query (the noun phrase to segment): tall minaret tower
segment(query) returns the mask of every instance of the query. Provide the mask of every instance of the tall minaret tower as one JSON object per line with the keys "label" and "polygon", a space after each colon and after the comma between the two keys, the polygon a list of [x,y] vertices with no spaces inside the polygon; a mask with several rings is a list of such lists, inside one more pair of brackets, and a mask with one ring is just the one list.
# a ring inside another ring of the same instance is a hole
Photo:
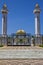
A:
{"label": "tall minaret tower", "polygon": [[4,4],[2,10],[1,9],[2,15],[2,34],[3,36],[7,36],[7,16],[8,10],[6,4]]}
{"label": "tall minaret tower", "polygon": [[35,15],[35,33],[36,37],[40,36],[40,8],[38,4],[36,4],[34,11],[33,11]]}

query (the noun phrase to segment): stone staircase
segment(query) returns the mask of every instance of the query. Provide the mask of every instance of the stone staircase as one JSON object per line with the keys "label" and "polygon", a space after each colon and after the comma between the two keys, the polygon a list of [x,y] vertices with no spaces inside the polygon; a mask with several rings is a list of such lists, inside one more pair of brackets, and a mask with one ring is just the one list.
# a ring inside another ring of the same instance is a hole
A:
{"label": "stone staircase", "polygon": [[39,59],[41,59],[39,58],[43,59],[43,48],[37,47],[31,47],[25,46],[19,47],[21,46],[17,47],[19,46],[11,47],[5,47],[7,46],[0,48],[0,59],[21,59],[19,58],[24,59],[36,59],[34,58]]}

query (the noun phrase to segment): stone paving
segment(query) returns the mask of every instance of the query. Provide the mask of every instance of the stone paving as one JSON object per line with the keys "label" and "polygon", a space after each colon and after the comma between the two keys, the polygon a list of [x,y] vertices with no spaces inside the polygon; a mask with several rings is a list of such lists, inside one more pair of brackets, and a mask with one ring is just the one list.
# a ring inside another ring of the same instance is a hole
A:
{"label": "stone paving", "polygon": [[8,60],[0,60],[0,65],[43,65],[43,60],[39,59],[33,59],[35,60],[31,59],[26,59],[28,60],[24,59],[25,60],[21,59],[15,59],[11,60],[12,59]]}
{"label": "stone paving", "polygon": [[3,48],[1,49],[0,47],[0,59],[6,59],[6,58],[10,59],[14,58],[12,59],[17,58],[43,58],[43,48],[36,48],[32,47],[34,48],[30,48],[20,47],[22,48],[19,47],[15,48],[17,47],[13,48],[15,47],[10,48],[12,47],[8,48]]}
{"label": "stone paving", "polygon": [[0,48],[0,65],[43,65],[43,48],[37,47],[4,47]]}

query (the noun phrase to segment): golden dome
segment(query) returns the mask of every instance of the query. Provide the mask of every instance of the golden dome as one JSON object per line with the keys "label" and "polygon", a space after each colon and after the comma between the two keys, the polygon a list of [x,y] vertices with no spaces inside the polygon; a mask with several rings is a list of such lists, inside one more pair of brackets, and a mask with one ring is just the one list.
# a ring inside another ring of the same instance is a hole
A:
{"label": "golden dome", "polygon": [[23,30],[19,30],[15,33],[20,34],[25,34],[27,33]]}

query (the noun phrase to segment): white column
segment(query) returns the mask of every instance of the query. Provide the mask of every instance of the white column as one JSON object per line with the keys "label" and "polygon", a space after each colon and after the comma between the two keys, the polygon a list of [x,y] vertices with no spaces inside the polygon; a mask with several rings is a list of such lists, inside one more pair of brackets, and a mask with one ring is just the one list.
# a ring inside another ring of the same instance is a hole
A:
{"label": "white column", "polygon": [[2,35],[5,35],[3,34],[7,35],[7,14],[3,14],[2,19]]}
{"label": "white column", "polygon": [[35,16],[35,34],[36,36],[40,36],[40,13],[36,13]]}

